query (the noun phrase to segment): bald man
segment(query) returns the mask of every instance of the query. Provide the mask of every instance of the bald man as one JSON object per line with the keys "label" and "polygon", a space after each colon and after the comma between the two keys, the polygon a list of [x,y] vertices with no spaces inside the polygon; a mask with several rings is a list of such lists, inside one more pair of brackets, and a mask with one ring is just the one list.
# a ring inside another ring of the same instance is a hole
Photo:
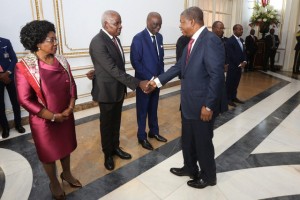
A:
{"label": "bald man", "polygon": [[[135,35],[132,42],[131,47],[130,57],[131,63],[135,71],[135,77],[142,80],[149,80],[159,75],[164,72],[164,59],[163,38],[159,31],[162,25],[162,19],[160,14],[156,12],[150,12],[147,17],[146,23],[147,27],[141,32]],[[146,127],[146,120],[148,116],[148,124],[149,128],[148,137],[155,139],[160,142],[167,142],[167,139],[160,135],[159,130],[157,112],[159,96],[160,89],[158,88],[149,94],[145,94],[141,89],[136,89],[136,107],[138,128],[137,133],[138,142],[140,143],[142,147],[148,150],[153,150],[153,147],[147,138]]]}

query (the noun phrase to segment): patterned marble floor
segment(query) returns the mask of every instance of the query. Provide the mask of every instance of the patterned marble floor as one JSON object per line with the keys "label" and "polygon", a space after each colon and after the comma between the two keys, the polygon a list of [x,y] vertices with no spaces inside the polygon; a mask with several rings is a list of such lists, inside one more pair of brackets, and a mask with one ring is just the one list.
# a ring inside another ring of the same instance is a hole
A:
{"label": "patterned marble floor", "polygon": [[[134,99],[126,99],[124,106],[124,111],[122,116],[121,139],[121,146],[133,155],[133,160],[127,161],[116,158],[116,169],[111,172],[104,169],[103,162],[103,155],[100,150],[99,125],[98,119],[99,109],[95,108],[76,113],[76,127],[78,143],[78,147],[72,154],[72,170],[84,185],[82,189],[74,190],[64,185],[68,199],[89,200],[97,199],[110,200],[142,200],[189,200],[200,199],[217,200],[274,199],[282,200],[289,199],[300,199],[300,106],[300,83],[296,77],[292,78],[287,74],[252,72],[244,74],[239,90],[239,97],[246,100],[245,104],[239,105],[218,117],[216,121],[214,141],[216,156],[218,182],[216,186],[199,190],[187,186],[188,177],[176,177],[169,172],[170,167],[181,167],[183,163],[182,154],[180,146],[180,115],[178,110],[180,86],[162,90],[159,111],[160,133],[170,140],[165,144],[150,140],[156,150],[151,152],[144,150],[136,142],[136,124]],[[0,139],[0,200],[51,199],[47,178],[37,158],[29,127],[25,126],[28,134],[20,135],[13,130],[9,139],[5,140]],[[58,166],[58,174],[62,169]]]}

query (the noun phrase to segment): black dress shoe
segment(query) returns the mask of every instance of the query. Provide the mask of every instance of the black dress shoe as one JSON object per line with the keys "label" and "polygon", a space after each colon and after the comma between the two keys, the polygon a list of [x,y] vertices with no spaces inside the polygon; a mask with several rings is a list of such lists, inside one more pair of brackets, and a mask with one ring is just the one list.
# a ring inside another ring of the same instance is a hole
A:
{"label": "black dress shoe", "polygon": [[241,104],[244,104],[245,102],[238,99],[238,98],[234,98],[236,99],[233,99],[233,102]]}
{"label": "black dress shoe", "polygon": [[191,188],[192,187],[200,189],[204,188],[208,186],[212,186],[216,185],[216,180],[211,181],[207,181],[202,178],[198,178],[191,180],[187,182],[187,186],[188,184]]}
{"label": "black dress shoe", "polygon": [[114,154],[118,156],[122,159],[131,159],[132,157],[130,154],[124,151],[119,147],[114,150]]}
{"label": "black dress shoe", "polygon": [[150,138],[154,138],[158,141],[163,142],[167,142],[167,139],[160,135],[156,135],[148,134],[149,139]]}
{"label": "black dress shoe", "polygon": [[105,156],[105,160],[104,165],[107,170],[113,170],[115,166],[114,165],[113,157],[111,156]]}
{"label": "black dress shoe", "polygon": [[143,140],[139,140],[138,142],[142,145],[142,147],[148,150],[153,150],[153,146],[151,145],[147,139]]}
{"label": "black dress shoe", "polygon": [[172,173],[175,175],[180,176],[188,176],[193,179],[194,178],[196,178],[198,173],[192,174],[187,171],[184,167],[180,168],[171,168],[170,171]]}
{"label": "black dress shoe", "polygon": [[22,125],[16,125],[15,128],[19,133],[25,133],[26,130],[25,129]]}
{"label": "black dress shoe", "polygon": [[2,134],[2,138],[5,138],[9,137],[9,132],[10,132],[9,128],[3,128]]}
{"label": "black dress shoe", "polygon": [[230,101],[229,100],[228,105],[235,107],[237,106],[234,102]]}

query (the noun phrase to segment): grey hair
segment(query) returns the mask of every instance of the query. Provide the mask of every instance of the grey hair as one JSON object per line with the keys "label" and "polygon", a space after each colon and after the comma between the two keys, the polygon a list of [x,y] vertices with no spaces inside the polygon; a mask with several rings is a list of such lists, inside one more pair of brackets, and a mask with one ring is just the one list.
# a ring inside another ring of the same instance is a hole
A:
{"label": "grey hair", "polygon": [[193,6],[195,7],[190,7],[184,10],[181,14],[181,16],[183,16],[188,19],[190,20],[194,19],[197,24],[201,24],[202,25],[204,24],[203,17],[203,12],[199,7]]}
{"label": "grey hair", "polygon": [[105,25],[106,20],[107,21],[111,21],[111,16],[114,15],[119,15],[119,13],[113,10],[106,10],[103,14],[101,20],[102,26],[104,29]]}

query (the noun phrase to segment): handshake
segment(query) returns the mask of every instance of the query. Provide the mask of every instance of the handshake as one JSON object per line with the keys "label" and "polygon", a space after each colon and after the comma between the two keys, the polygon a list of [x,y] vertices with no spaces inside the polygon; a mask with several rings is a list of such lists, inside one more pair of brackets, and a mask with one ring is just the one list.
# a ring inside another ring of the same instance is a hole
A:
{"label": "handshake", "polygon": [[148,94],[152,92],[157,86],[154,80],[154,76],[150,81],[146,80],[140,81],[139,86],[144,93]]}
{"label": "handshake", "polygon": [[[153,77],[150,81],[146,80],[141,81],[139,82],[139,86],[144,93],[148,94],[152,92],[157,86],[155,82],[154,83],[154,78],[156,77]],[[88,79],[93,80],[93,79],[95,75],[95,70],[90,70],[86,75]]]}

